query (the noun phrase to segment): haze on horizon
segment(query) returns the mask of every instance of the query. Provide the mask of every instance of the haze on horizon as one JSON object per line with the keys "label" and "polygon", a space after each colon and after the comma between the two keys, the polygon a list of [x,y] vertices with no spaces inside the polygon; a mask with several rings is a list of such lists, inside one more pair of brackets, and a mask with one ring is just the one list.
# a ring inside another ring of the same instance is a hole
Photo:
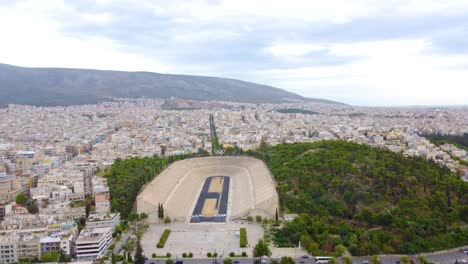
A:
{"label": "haze on horizon", "polygon": [[339,0],[321,1],[299,0],[284,1],[210,0],[203,1],[99,0],[2,0],[0,4],[0,63],[31,67],[59,67],[135,71],[145,71],[226,77],[267,84],[309,97],[335,100],[354,105],[385,106],[414,105],[467,105],[468,98],[468,1],[409,0],[381,1],[349,1]]}

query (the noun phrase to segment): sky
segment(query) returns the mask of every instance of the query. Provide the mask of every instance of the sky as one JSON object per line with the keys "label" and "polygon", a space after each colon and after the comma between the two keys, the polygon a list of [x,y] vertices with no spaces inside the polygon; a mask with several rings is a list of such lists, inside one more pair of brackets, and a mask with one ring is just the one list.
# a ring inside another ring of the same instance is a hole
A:
{"label": "sky", "polygon": [[164,0],[0,0],[0,63],[31,67],[63,67],[187,74],[233,78],[270,85],[309,97],[334,100],[354,105],[373,106],[430,105],[468,105],[468,0],[282,0],[196,0],[192,1]]}

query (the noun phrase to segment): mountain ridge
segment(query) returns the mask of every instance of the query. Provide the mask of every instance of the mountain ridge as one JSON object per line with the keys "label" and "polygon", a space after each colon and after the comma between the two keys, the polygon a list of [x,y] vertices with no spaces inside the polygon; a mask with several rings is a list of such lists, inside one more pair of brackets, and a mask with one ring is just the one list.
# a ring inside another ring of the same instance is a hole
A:
{"label": "mountain ridge", "polygon": [[271,86],[227,78],[190,75],[170,74],[165,74],[143,71],[124,71],[66,68],[37,68],[21,67],[0,63],[0,105],[13,104],[21,104],[45,106],[83,104],[92,104],[101,101],[108,101],[116,97],[138,98],[142,97],[167,99],[176,98],[200,101],[225,101],[251,103],[279,103],[299,101],[304,101],[334,104],[342,104],[331,100],[309,98]]}

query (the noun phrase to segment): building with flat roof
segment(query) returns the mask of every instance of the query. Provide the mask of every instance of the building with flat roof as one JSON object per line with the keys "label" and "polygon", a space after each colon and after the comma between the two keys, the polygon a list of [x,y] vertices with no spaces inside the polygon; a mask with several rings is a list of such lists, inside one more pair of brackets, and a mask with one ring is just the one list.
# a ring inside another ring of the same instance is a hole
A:
{"label": "building with flat roof", "polygon": [[0,236],[0,263],[14,263],[18,262],[18,258],[16,246],[16,237],[12,236]]}
{"label": "building with flat roof", "polygon": [[99,228],[108,227],[112,229],[112,231],[114,231],[116,226],[120,223],[120,213],[98,213],[94,214],[90,214],[87,220],[87,222],[86,226],[90,228]]}
{"label": "building with flat roof", "polygon": [[82,230],[76,242],[76,256],[80,261],[87,260],[93,260],[100,257],[104,256],[106,252],[112,241],[112,235],[113,231],[111,227],[99,228],[91,228],[87,227],[86,229]]}
{"label": "building with flat roof", "polygon": [[12,200],[16,197],[17,191],[15,188],[15,176],[7,174],[4,172],[0,172],[0,199],[5,200],[11,201]]}
{"label": "building with flat roof", "polygon": [[96,194],[95,197],[95,204],[96,212],[99,213],[109,213],[110,211],[110,203],[107,195],[103,194]]}

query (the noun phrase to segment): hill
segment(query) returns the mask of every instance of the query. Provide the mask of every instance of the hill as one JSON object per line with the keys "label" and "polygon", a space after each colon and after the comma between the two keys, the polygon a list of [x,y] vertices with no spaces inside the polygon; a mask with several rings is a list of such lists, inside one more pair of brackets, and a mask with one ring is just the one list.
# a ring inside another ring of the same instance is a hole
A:
{"label": "hill", "polygon": [[0,64],[0,105],[15,104],[44,105],[44,106],[57,105],[90,104],[116,97],[137,98],[142,97],[167,99],[173,97],[184,99],[200,101],[225,101],[255,103],[278,103],[296,101],[308,101],[326,103],[337,103],[332,101],[307,98],[278,88],[232,79],[199,76],[164,74],[145,72],[133,72],[80,69],[48,68],[30,68],[18,67],[4,64]]}
{"label": "hill", "polygon": [[265,161],[276,178],[282,212],[292,212],[301,214],[298,218],[275,231],[275,243],[280,246],[297,245],[300,241],[302,246],[314,255],[327,254],[334,251],[337,245],[343,245],[354,255],[369,255],[381,253],[412,253],[450,248],[468,244],[468,231],[465,227],[468,220],[468,184],[445,168],[417,157],[407,158],[400,154],[359,144],[341,141],[322,141],[317,143],[283,144],[272,147],[263,146],[258,150],[247,152]]}

